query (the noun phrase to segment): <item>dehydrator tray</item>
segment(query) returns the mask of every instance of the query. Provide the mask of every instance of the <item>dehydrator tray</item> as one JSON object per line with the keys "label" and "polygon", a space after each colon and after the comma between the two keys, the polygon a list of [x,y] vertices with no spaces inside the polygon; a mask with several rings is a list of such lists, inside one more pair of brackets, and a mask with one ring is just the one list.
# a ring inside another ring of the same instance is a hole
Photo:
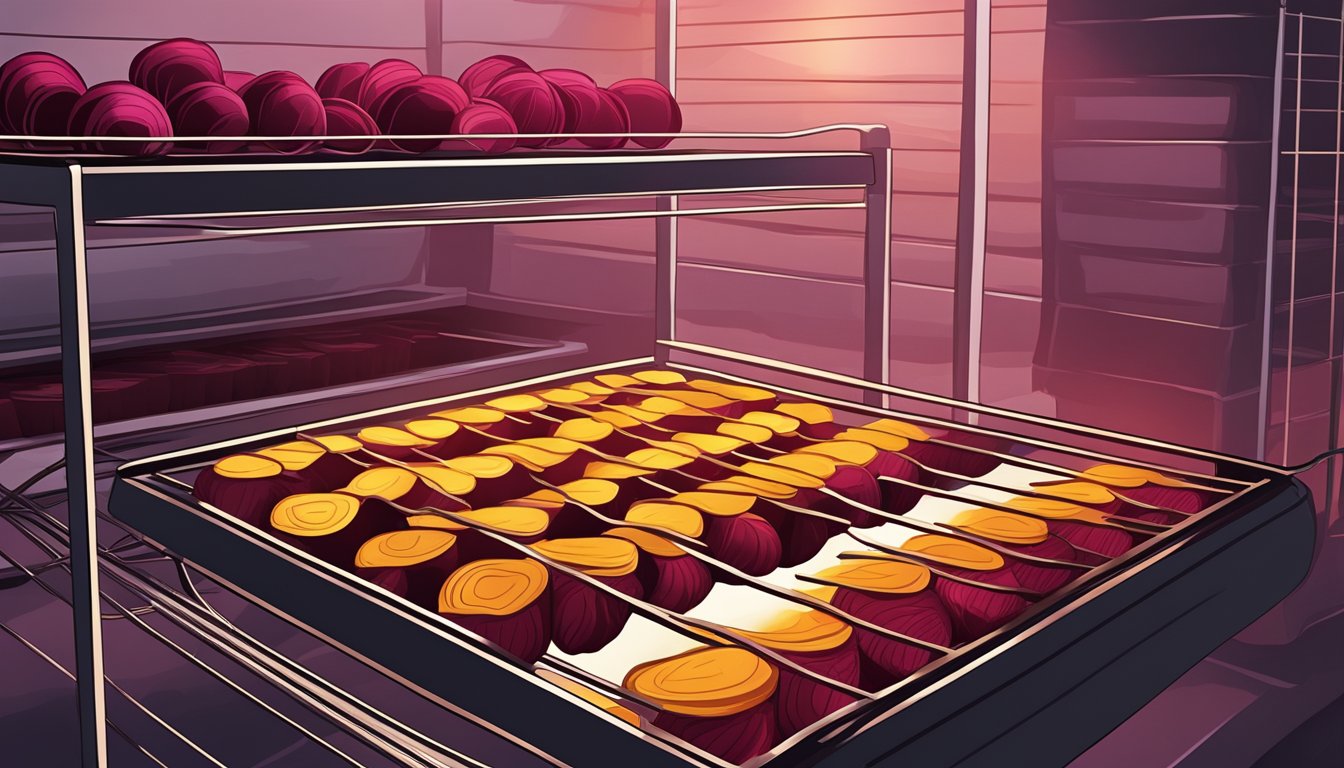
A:
{"label": "dehydrator tray", "polygon": [[[804,729],[746,764],[787,766],[918,765],[1062,765],[1120,722],[1200,658],[1277,602],[1304,577],[1311,558],[1314,524],[1308,492],[1288,474],[1242,461],[1201,474],[1170,468],[1203,465],[1207,455],[1163,449],[1172,460],[1155,465],[1151,449],[1137,462],[1130,448],[1075,450],[1067,438],[1013,442],[1011,435],[958,424],[956,430],[995,439],[1009,465],[1036,466],[1051,460],[1069,476],[1101,461],[1159,469],[1221,489],[1220,500],[1160,531],[1118,557],[1085,569],[1078,579],[1038,601],[1010,623],[951,651],[901,681]],[[724,766],[724,761],[647,724],[653,711],[636,695],[579,673],[570,662],[583,659],[552,652],[530,667],[446,619],[293,547],[275,535],[196,500],[190,486],[197,472],[224,457],[315,434],[350,434],[366,425],[403,423],[449,406],[559,386],[600,374],[646,371],[648,362],[562,372],[518,383],[162,455],[126,464],[118,471],[108,511],[154,542],[278,613],[458,712],[564,765]],[[832,405],[838,423],[877,413],[931,428],[952,426],[934,419],[856,405]],[[582,699],[552,681],[569,675],[626,706],[626,718]],[[931,489],[929,495],[955,499],[968,485]],[[787,392],[769,385],[726,376],[721,380]],[[632,712],[645,727],[632,725]]]}

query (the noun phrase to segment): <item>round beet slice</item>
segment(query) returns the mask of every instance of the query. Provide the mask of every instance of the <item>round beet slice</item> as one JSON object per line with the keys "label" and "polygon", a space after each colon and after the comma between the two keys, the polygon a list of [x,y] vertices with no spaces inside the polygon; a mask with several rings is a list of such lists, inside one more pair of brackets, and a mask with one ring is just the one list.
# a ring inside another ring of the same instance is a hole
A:
{"label": "round beet slice", "polygon": [[165,104],[182,88],[200,82],[224,84],[224,72],[218,55],[209,44],[189,38],[177,38],[159,42],[146,47],[133,58],[129,70],[129,81],[151,94]]}
{"label": "round beet slice", "polygon": [[[676,100],[662,84],[646,78],[632,78],[615,83],[608,88],[625,106],[628,113],[631,133],[678,133],[682,127],[682,115]],[[642,137],[636,136],[631,139],[638,145],[648,148],[661,148],[670,143],[672,137]]]}
{"label": "round beet slice", "polygon": [[324,98],[338,98],[353,102],[357,101],[360,88],[365,77],[372,67],[365,62],[347,62],[333,65],[323,72],[315,84],[315,90]]}
{"label": "round beet slice", "polygon": [[[171,136],[173,132],[169,116],[160,102],[147,92],[127,82],[110,82],[95,86],[84,93],[75,103],[71,111],[68,129],[71,135],[120,137],[125,136]],[[112,154],[154,155],[166,152],[172,144],[165,142],[105,142],[91,141],[86,143],[91,151]]]}
{"label": "round beet slice", "polygon": [[[211,81],[200,81],[178,88],[166,105],[176,134],[190,136],[216,136],[237,137],[247,135],[250,123],[247,108],[241,97],[223,84]],[[223,153],[235,151],[245,145],[245,140],[232,141],[184,142],[179,145],[188,149],[200,149],[213,153]]]}

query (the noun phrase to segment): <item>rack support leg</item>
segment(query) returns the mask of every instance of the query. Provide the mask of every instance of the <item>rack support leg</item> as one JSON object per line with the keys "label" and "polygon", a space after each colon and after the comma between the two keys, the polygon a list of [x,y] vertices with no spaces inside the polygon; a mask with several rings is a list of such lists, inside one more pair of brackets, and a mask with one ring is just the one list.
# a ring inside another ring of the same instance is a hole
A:
{"label": "rack support leg", "polygon": [[[872,154],[874,169],[873,183],[866,188],[864,209],[865,215],[863,274],[864,291],[863,308],[863,379],[885,385],[890,383],[890,326],[891,260],[892,154],[889,131],[882,129],[865,134],[862,148]],[[864,393],[864,402],[870,405],[885,407],[888,399],[884,393],[869,390]]]}
{"label": "rack support leg", "polygon": [[82,768],[103,768],[107,765],[103,656],[97,552],[90,383],[90,357],[87,276],[81,166],[71,166],[68,195],[55,212],[65,434],[65,468],[68,498],[76,679],[81,748]]}

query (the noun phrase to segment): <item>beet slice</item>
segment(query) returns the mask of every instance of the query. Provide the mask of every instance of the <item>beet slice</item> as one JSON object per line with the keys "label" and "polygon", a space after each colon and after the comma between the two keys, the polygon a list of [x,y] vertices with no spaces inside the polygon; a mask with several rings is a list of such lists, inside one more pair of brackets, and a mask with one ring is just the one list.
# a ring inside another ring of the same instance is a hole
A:
{"label": "beet slice", "polygon": [[775,699],[779,677],[775,667],[746,650],[733,647],[697,648],[675,656],[638,665],[628,672],[622,686],[641,697],[662,707],[652,722],[661,729],[730,763],[741,763],[769,750],[780,738],[776,724]]}
{"label": "beet slice", "polygon": [[176,38],[152,44],[141,50],[132,60],[129,70],[129,81],[150,94],[166,105],[182,88],[199,83],[224,84],[224,74],[220,60],[214,49],[206,43],[188,38]]}
{"label": "beet slice", "polygon": [[240,454],[220,459],[212,465],[201,470],[194,483],[193,494],[196,498],[255,526],[265,528],[270,511],[282,499],[290,495],[317,490],[318,486],[294,473],[287,472],[281,462],[272,458],[249,454]]}
{"label": "beet slice", "polygon": [[[563,126],[564,110],[559,98],[546,80],[533,71],[515,70],[501,75],[492,81],[483,96],[499,104],[511,114],[520,134],[557,134]],[[544,146],[550,140],[543,138],[519,138],[518,143],[523,146],[534,147]]]}
{"label": "beet slice", "polygon": [[[933,578],[927,567],[879,557],[846,561],[816,574],[813,579],[836,586],[836,591],[830,601],[835,607],[855,617],[909,637],[944,646],[951,644],[953,624],[947,608],[931,586]],[[936,651],[857,627],[855,632],[864,661],[861,686],[869,690],[882,689],[918,670],[936,658]]]}
{"label": "beet slice", "polygon": [[371,68],[367,62],[348,62],[333,65],[323,72],[316,82],[315,89],[323,99],[339,99],[356,103],[364,79]]}
{"label": "beet slice", "polygon": [[[425,76],[394,86],[380,98],[376,112],[371,113],[384,133],[395,135],[431,135],[451,133],[454,120],[457,114],[468,106],[469,98],[464,90],[454,81],[446,77]],[[421,153],[436,149],[444,141],[440,139],[392,139],[391,144],[406,152]]]}
{"label": "beet slice", "polygon": [[256,450],[256,454],[280,462],[285,471],[301,479],[307,487],[314,489],[331,490],[344,487],[366,468],[344,455],[359,450],[359,444],[353,440],[354,447],[333,441],[329,438],[323,442],[302,440],[288,442]]}
{"label": "beet slice", "polygon": [[406,527],[405,515],[378,498],[362,498],[346,493],[304,493],[288,496],[280,500],[271,511],[268,522],[270,531],[279,539],[337,566],[348,569],[352,567],[355,553],[367,541],[377,535]]}
{"label": "beet slice", "polygon": [[[456,135],[497,134],[518,133],[518,127],[512,115],[501,105],[483,97],[476,97],[470,104],[455,115],[451,127],[451,133]],[[490,154],[501,154],[513,148],[518,141],[511,138],[482,138],[458,142],[466,147]]]}
{"label": "beet slice", "polygon": [[[238,90],[247,106],[252,134],[262,136],[318,136],[327,133],[326,110],[318,93],[295,73],[284,71],[271,71],[258,76]],[[268,141],[264,144],[274,151],[287,154],[309,151],[318,145],[317,141]]]}
{"label": "beet slice", "polygon": [[418,80],[423,74],[418,67],[407,61],[399,59],[385,59],[372,65],[361,81],[354,101],[370,115],[377,119],[384,101],[397,86]]}
{"label": "beet slice", "polygon": [[[790,611],[768,628],[760,630],[740,630],[741,634],[798,665],[826,678],[852,686],[860,685],[860,654],[857,638],[849,624],[817,610]],[[779,732],[785,738],[858,700],[854,697],[789,668],[780,668],[776,703]]]}
{"label": "beet slice", "polygon": [[471,97],[476,98],[485,96],[490,87],[500,76],[517,71],[530,72],[531,68],[522,59],[505,55],[493,55],[484,58],[467,67],[457,79]]}
{"label": "beet slice", "polygon": [[530,545],[543,539],[548,534],[549,518],[544,510],[521,506],[497,506],[455,511],[453,518],[443,515],[431,513],[412,515],[407,518],[407,525],[413,528],[430,528],[454,532],[458,538],[456,546],[462,563],[480,559],[518,557],[521,551],[500,538],[522,545]]}
{"label": "beet slice", "polygon": [[673,613],[684,613],[702,602],[708,595],[714,584],[712,573],[707,565],[667,539],[642,529],[621,527],[609,529],[603,535],[623,538],[635,544],[640,550],[640,563],[637,572],[647,601]]}
{"label": "beet slice", "polygon": [[[26,52],[13,57],[0,66],[0,126],[8,133],[35,135],[61,135],[66,132],[70,114],[76,101],[86,90],[86,85],[76,69],[62,58],[46,52]],[[36,145],[38,149],[55,147],[45,144]]]}
{"label": "beet slice", "polygon": [[[165,103],[176,134],[191,136],[221,136],[232,137],[245,136],[249,129],[250,121],[246,105],[240,96],[223,84],[211,81],[200,81],[176,88],[172,98]],[[179,146],[185,149],[203,150],[212,153],[224,153],[236,151],[246,144],[242,139],[233,141],[179,142]]]}
{"label": "beet slice", "polygon": [[[78,97],[70,108],[68,130],[71,136],[110,137],[149,136],[172,136],[173,130],[169,116],[161,103],[150,94],[128,82],[109,82],[94,86]],[[101,142],[94,140],[85,143],[88,149],[97,153],[150,156],[167,152],[172,144],[168,142]]]}
{"label": "beet slice", "polygon": [[[607,89],[623,103],[629,116],[629,130],[633,133],[676,133],[682,130],[682,115],[676,100],[662,84],[646,78],[632,78],[615,83]],[[671,137],[637,137],[631,138],[635,143],[646,148],[662,148],[672,141]]]}
{"label": "beet slice", "polygon": [[499,558],[479,560],[460,567],[443,583],[438,600],[438,612],[454,623],[472,632],[527,664],[535,663],[545,652],[551,641],[551,602],[549,594],[549,571],[542,563],[526,559]]}
{"label": "beet slice", "polygon": [[[447,577],[456,569],[459,554],[455,547],[457,536],[449,531],[430,529],[407,529],[381,534],[366,541],[355,554],[354,565],[358,574],[385,587],[391,586],[391,591],[423,607],[434,609],[437,595]],[[392,584],[377,581],[389,571],[399,572],[403,577]]]}
{"label": "beet slice", "polygon": [[[630,605],[567,573],[552,568],[552,638],[558,649],[569,654],[587,653],[601,649],[621,632],[630,616]],[[642,599],[644,593],[636,572],[640,552],[633,543],[619,538],[601,536],[594,537],[544,540],[532,545],[533,549],[549,559],[583,573],[588,577],[636,599]]]}
{"label": "beet slice", "polygon": [[[323,97],[322,102],[327,121],[327,130],[330,135],[369,136],[379,134],[379,129],[373,118],[354,102],[343,98],[331,97]],[[324,148],[337,152],[349,154],[360,154],[373,148],[375,139],[344,139],[324,141]]]}

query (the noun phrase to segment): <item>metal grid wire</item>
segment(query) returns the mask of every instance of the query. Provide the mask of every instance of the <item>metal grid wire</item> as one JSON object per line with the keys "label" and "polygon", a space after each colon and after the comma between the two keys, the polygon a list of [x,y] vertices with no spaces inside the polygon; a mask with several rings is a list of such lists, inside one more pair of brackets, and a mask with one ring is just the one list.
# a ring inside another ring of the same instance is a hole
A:
{"label": "metal grid wire", "polygon": [[[105,578],[103,622],[125,624],[127,629],[107,636],[108,656],[116,665],[119,649],[177,667],[174,676],[192,668],[210,680],[212,704],[222,689],[236,694],[221,709],[258,724],[270,720],[265,737],[255,732],[247,743],[270,741],[289,748],[261,760],[302,759],[305,765],[412,766],[419,768],[479,768],[484,765],[356,697],[250,632],[211,603],[236,603],[238,598],[194,572],[190,565],[145,541],[105,515],[99,515],[115,543],[100,550],[100,567]],[[0,487],[0,546],[0,590],[40,590],[49,602],[69,606],[69,564],[63,493],[33,496],[24,491],[62,466],[56,464],[14,489]],[[115,695],[107,725],[132,752],[152,764],[238,765],[243,758],[227,747],[206,743],[210,734],[201,729],[199,719],[151,701],[165,692],[133,693],[137,680],[107,672],[106,685]],[[13,618],[0,618],[0,630],[38,661],[73,682],[71,666],[59,658],[65,654],[28,635]],[[99,486],[106,487],[108,465],[103,465]],[[15,552],[15,543],[23,543],[28,556]],[[299,631],[286,625],[289,635]]]}

